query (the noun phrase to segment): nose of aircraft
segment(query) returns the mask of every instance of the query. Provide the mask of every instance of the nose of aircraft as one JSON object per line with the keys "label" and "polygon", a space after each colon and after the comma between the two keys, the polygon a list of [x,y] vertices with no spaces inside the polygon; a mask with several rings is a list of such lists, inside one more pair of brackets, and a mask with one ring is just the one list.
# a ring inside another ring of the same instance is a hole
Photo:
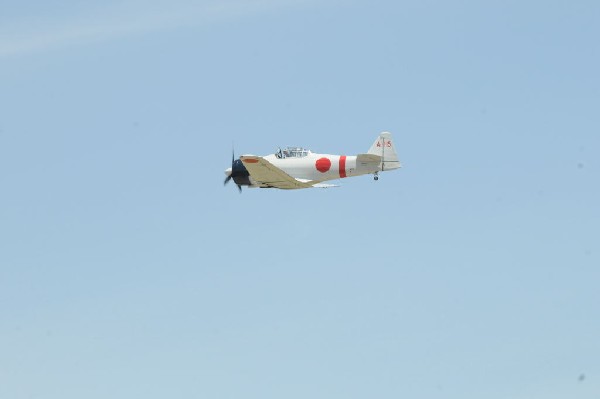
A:
{"label": "nose of aircraft", "polygon": [[251,186],[251,182],[249,178],[249,174],[247,170],[242,163],[243,162],[239,159],[236,160],[233,156],[232,161],[232,166],[224,171],[226,177],[224,181],[225,186],[229,181],[233,179],[237,186],[241,193],[241,186],[244,185]]}

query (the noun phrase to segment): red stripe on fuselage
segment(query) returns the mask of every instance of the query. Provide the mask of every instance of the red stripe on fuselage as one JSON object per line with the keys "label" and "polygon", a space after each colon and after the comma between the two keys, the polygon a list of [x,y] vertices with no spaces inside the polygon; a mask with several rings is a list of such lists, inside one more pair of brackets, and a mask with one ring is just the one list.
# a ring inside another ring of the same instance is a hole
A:
{"label": "red stripe on fuselage", "polygon": [[341,155],[339,159],[339,172],[340,178],[344,178],[347,177],[346,172],[346,157],[345,155]]}

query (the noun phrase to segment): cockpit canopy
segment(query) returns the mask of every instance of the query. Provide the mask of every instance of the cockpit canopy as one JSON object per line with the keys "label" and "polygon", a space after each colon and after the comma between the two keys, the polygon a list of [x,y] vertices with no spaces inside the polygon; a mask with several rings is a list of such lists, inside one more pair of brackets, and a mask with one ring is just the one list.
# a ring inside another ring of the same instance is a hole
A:
{"label": "cockpit canopy", "polygon": [[301,147],[288,147],[283,150],[279,149],[276,153],[277,158],[301,158],[307,156],[310,152],[310,150],[305,149]]}

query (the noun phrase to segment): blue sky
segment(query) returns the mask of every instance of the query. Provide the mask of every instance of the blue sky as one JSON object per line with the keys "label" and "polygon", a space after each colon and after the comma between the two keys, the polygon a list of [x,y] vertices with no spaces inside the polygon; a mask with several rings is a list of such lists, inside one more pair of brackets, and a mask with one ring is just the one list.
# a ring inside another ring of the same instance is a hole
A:
{"label": "blue sky", "polygon": [[[594,1],[374,1],[121,1],[95,3],[66,1],[2,2],[0,17],[0,398],[161,398],[165,397],[258,398],[596,398],[600,393],[599,241],[600,61],[600,5]],[[234,142],[236,153],[269,154],[279,146],[300,145],[318,152],[352,154],[366,152],[378,133],[392,131],[404,168],[383,175],[377,183],[369,176],[343,180],[337,189],[286,191],[247,189],[240,196],[233,185],[222,186]]]}

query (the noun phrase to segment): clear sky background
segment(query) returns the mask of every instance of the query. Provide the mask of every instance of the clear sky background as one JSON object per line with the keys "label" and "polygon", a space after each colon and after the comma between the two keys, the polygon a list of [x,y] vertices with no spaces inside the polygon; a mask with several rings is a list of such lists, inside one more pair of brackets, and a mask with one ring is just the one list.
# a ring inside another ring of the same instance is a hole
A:
{"label": "clear sky background", "polygon": [[[0,4],[0,398],[191,398],[583,398],[600,398],[600,3],[596,1],[258,1],[112,0],[100,2],[3,0]],[[318,152],[352,154],[366,152],[380,131],[393,132],[403,169],[383,174],[377,183],[369,176],[343,180],[340,188],[291,191],[247,189],[240,195],[233,184],[222,187],[233,141],[237,153],[271,154],[278,146],[301,145]]]}

